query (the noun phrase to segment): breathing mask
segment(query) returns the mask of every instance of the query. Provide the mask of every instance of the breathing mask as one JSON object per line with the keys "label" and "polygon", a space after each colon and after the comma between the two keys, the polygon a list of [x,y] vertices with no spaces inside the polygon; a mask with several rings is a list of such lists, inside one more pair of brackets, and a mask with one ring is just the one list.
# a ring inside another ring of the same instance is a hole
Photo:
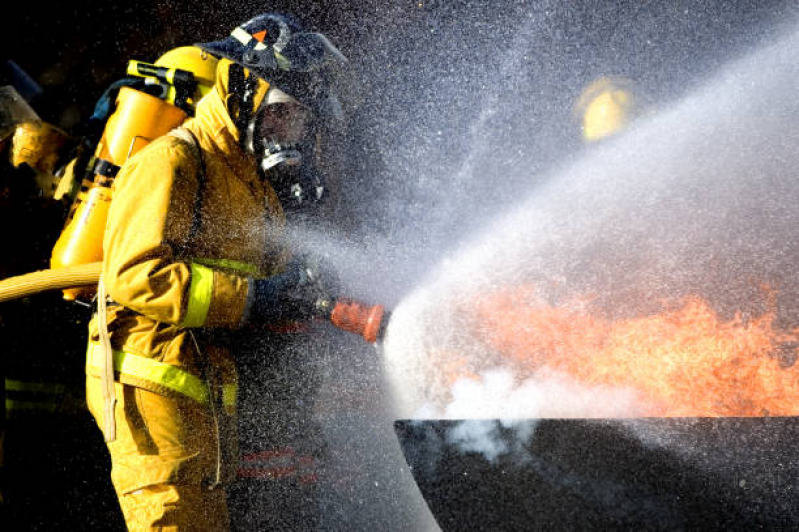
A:
{"label": "breathing mask", "polygon": [[314,133],[312,129],[312,113],[295,99],[276,88],[270,87],[269,91],[247,126],[245,146],[257,159],[261,175],[270,182],[280,199],[285,211],[290,212],[304,211],[322,201],[325,196],[325,188],[321,173],[316,170],[313,161],[315,153]]}

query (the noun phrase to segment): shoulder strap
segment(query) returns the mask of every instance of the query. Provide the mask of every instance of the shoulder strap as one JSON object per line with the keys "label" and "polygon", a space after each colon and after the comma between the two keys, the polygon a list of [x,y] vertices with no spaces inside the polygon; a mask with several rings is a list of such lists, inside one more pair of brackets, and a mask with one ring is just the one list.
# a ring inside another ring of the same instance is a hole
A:
{"label": "shoulder strap", "polygon": [[206,186],[206,173],[205,164],[201,149],[198,140],[192,131],[186,128],[179,127],[172,130],[169,134],[174,137],[191,146],[198,162],[200,166],[200,171],[197,176],[198,182],[197,193],[195,197],[192,222],[187,240],[192,241],[199,233],[202,227],[202,217],[201,208]]}

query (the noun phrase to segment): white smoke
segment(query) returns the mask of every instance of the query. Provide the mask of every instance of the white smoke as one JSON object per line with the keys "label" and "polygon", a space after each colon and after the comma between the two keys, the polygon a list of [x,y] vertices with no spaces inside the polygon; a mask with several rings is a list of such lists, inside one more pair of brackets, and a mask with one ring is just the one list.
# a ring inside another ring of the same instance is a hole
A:
{"label": "white smoke", "polygon": [[[523,444],[529,440],[535,430],[536,422],[529,420],[513,420],[501,419],[494,423],[488,423],[475,420],[465,420],[460,422],[447,433],[447,439],[449,444],[458,446],[462,451],[482,454],[488,460],[493,462],[498,458],[510,453],[523,453]],[[502,437],[501,433],[502,429],[512,434],[512,438]]]}
{"label": "white smoke", "polygon": [[455,382],[451,390],[452,400],[440,410],[430,403],[424,405],[414,414],[413,419],[502,419],[511,425],[515,419],[539,418],[606,418],[635,417],[645,414],[644,403],[634,390],[582,386],[565,375],[543,369],[530,378],[517,383],[511,368],[492,368],[482,373],[478,379],[463,378]]}
{"label": "white smoke", "polygon": [[452,386],[452,402],[446,405],[443,411],[438,411],[429,403],[425,405],[414,415],[414,419],[448,419],[463,420],[445,434],[449,444],[458,446],[464,452],[479,453],[492,462],[500,457],[511,454],[517,457],[526,457],[525,445],[533,435],[539,418],[568,418],[579,412],[581,417],[602,418],[630,417],[644,414],[643,403],[634,391],[601,387],[583,387],[564,375],[544,371],[517,384],[510,368],[494,368],[484,372],[479,379],[460,379]]}

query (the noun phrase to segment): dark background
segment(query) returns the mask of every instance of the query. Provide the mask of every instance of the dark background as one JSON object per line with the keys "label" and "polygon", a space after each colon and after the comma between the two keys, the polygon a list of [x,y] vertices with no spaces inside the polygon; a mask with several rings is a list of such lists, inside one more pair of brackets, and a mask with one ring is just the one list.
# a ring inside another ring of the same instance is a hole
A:
{"label": "dark background", "polygon": [[[253,2],[150,0],[123,3],[79,0],[67,2],[15,2],[3,7],[2,54],[18,63],[40,83],[48,96],[36,111],[70,131],[79,127],[106,86],[123,75],[127,59],[152,61],[172,47],[227,37],[232,27],[265,10],[285,12],[328,35],[352,61],[350,82],[357,86],[359,109],[376,121],[390,122],[401,128],[428,115],[438,119],[445,114],[428,111],[449,104],[449,120],[435,125],[465,126],[481,107],[466,94],[462,102],[443,101],[437,82],[488,81],[501,89],[505,80],[497,70],[504,50],[510,46],[520,25],[532,18],[529,54],[518,66],[525,76],[511,88],[526,102],[525,109],[538,116],[544,107],[553,122],[567,120],[573,101],[585,84],[602,74],[622,74],[636,81],[652,101],[674,96],[745,49],[771,38],[780,22],[794,20],[799,11],[794,2],[777,0],[766,1],[644,2],[635,0],[604,2],[581,0],[570,2],[504,0],[500,2],[426,1],[291,1]],[[475,95],[484,94],[485,87],[479,85],[463,91]]]}

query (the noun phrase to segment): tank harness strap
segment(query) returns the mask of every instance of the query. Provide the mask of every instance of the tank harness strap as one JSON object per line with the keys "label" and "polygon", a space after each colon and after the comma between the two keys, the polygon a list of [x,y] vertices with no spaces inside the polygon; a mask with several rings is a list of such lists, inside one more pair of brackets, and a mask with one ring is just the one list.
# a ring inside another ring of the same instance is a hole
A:
{"label": "tank harness strap", "polygon": [[[113,369],[122,376],[127,376],[148,382],[159,388],[165,388],[203,404],[209,404],[211,396],[208,385],[198,376],[174,366],[127,351],[113,349]],[[100,344],[90,341],[87,350],[86,368],[87,374],[96,375],[101,371],[101,359]],[[234,406],[237,389],[236,384],[224,384],[222,392],[223,400],[226,407]]]}
{"label": "tank harness strap", "polygon": [[110,178],[115,178],[120,170],[120,166],[116,165],[109,161],[102,159],[96,159],[93,169],[93,174],[95,174]]}

